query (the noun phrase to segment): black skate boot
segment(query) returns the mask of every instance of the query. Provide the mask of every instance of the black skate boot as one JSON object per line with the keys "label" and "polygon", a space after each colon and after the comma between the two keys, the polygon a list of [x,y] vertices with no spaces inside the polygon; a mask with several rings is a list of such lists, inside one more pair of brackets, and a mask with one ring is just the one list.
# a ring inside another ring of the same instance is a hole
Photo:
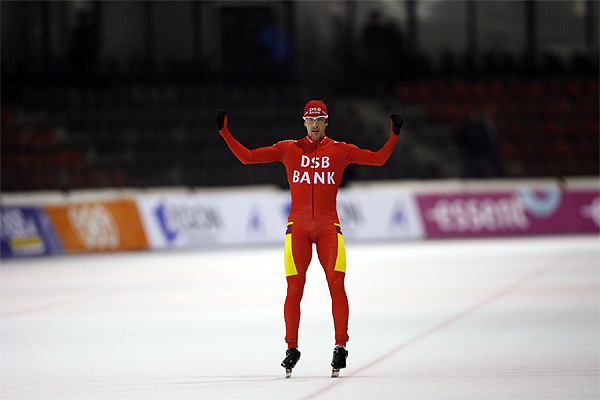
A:
{"label": "black skate boot", "polygon": [[301,353],[299,352],[297,348],[289,348],[286,352],[286,356],[284,360],[282,361],[281,366],[285,368],[286,372],[286,378],[290,378],[293,369],[300,358]]}
{"label": "black skate boot", "polygon": [[340,369],[346,368],[346,359],[348,356],[348,352],[343,346],[339,345],[334,348],[332,361],[331,364],[332,368],[332,372],[331,377],[338,377],[339,375]]}

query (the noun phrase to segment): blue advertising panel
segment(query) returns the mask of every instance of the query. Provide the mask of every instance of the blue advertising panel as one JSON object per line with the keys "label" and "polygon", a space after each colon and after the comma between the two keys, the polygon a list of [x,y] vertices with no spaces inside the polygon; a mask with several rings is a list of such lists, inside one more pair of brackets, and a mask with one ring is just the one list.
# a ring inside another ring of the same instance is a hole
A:
{"label": "blue advertising panel", "polygon": [[2,206],[0,209],[0,258],[38,256],[63,253],[62,245],[51,222],[42,209],[38,207]]}

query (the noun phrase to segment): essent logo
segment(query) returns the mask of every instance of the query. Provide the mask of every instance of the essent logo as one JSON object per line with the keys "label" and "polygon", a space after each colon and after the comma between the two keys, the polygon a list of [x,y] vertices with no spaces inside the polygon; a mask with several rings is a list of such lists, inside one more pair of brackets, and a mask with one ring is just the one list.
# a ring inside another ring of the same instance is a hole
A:
{"label": "essent logo", "polygon": [[491,232],[506,231],[524,231],[530,226],[530,222],[526,215],[523,201],[517,196],[503,198],[472,198],[447,200],[443,199],[436,202],[433,208],[429,209],[426,215],[428,220],[435,222],[440,229],[445,232],[476,232],[487,231]]}

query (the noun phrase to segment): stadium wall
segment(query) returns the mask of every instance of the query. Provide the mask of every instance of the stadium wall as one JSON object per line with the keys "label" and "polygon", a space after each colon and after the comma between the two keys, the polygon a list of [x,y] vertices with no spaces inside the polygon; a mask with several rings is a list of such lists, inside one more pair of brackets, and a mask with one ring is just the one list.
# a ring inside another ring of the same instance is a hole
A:
{"label": "stadium wall", "polygon": [[[182,188],[143,190],[105,190],[2,195],[1,210],[1,258],[8,258],[96,252],[180,249],[208,249],[217,247],[283,243],[290,202],[289,193],[272,187],[191,190]],[[564,181],[546,180],[485,181],[399,182],[354,185],[339,190],[338,213],[346,241],[390,241],[565,234],[600,234],[600,192],[598,179],[569,179]]]}

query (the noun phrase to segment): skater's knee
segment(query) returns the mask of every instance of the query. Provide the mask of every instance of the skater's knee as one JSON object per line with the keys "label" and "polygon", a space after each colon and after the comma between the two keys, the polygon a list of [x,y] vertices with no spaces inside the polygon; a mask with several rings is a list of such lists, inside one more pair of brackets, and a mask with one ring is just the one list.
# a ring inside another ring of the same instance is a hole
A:
{"label": "skater's knee", "polygon": [[302,298],[303,292],[305,281],[305,277],[298,275],[294,276],[287,277],[287,297]]}
{"label": "skater's knee", "polygon": [[294,299],[298,300],[302,299],[304,286],[300,284],[288,284],[287,291],[287,298],[290,299]]}
{"label": "skater's knee", "polygon": [[335,272],[327,275],[327,280],[329,289],[332,294],[345,294],[344,274],[339,272]]}

